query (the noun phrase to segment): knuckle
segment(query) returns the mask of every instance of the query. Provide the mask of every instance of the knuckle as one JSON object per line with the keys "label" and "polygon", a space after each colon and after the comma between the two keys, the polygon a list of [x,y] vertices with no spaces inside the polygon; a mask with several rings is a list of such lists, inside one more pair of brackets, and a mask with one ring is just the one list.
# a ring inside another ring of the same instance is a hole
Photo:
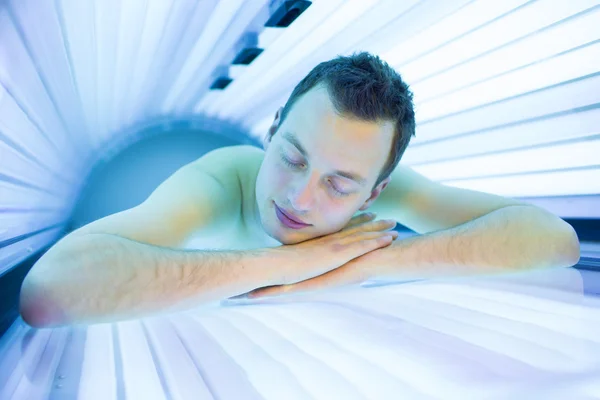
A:
{"label": "knuckle", "polygon": [[331,245],[331,251],[334,253],[339,253],[345,250],[347,247],[348,246],[343,243],[339,242],[336,242]]}
{"label": "knuckle", "polygon": [[369,247],[373,246],[376,242],[376,239],[378,238],[372,237],[368,237],[361,241],[361,245],[364,247]]}
{"label": "knuckle", "polygon": [[380,237],[378,238],[380,239],[378,239],[380,243],[385,243],[389,242],[392,237],[389,235],[385,235]]}
{"label": "knuckle", "polygon": [[371,245],[371,240],[363,240],[357,243],[357,247],[360,252],[364,252],[370,249]]}

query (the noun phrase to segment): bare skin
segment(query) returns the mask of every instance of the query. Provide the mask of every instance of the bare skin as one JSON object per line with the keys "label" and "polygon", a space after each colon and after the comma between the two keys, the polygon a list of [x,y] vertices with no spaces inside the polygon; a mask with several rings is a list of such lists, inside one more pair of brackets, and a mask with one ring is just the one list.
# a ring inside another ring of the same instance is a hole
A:
{"label": "bare skin", "polygon": [[327,272],[371,251],[388,246],[398,235],[389,231],[396,222],[375,220],[373,215],[359,213],[338,231],[293,244],[283,245],[262,231],[255,214],[253,185],[262,150],[246,146],[235,146],[218,150],[182,168],[161,184],[145,202],[138,206],[93,222],[65,236],[36,263],[25,279],[21,293],[20,309],[24,320],[32,326],[40,328],[109,322],[185,310],[245,293],[260,287],[295,283]]}
{"label": "bare skin", "polygon": [[[397,221],[418,233],[438,232],[461,225],[502,208],[525,205],[519,201],[490,194],[446,186],[430,180],[401,164],[385,180],[378,179],[391,148],[395,125],[389,121],[367,122],[339,114],[330,101],[326,90],[315,88],[299,99],[283,122],[279,109],[264,142],[264,150],[250,146],[235,146],[218,149],[183,167],[164,182],[140,205],[95,221],[67,235],[38,260],[24,281],[21,293],[20,309],[24,320],[34,327],[49,327],[81,323],[107,322],[194,308],[205,303],[222,300],[268,286],[289,285],[340,270],[351,261],[359,261],[392,244],[397,235],[390,231]],[[529,207],[539,224],[534,227],[547,233],[547,220],[560,237],[557,247],[568,247],[565,253],[576,253],[569,229],[557,219]],[[281,211],[305,225],[293,227],[281,219]],[[519,248],[508,254],[517,259]],[[492,219],[490,225],[507,226]],[[513,235],[495,230],[490,237],[500,234]],[[364,212],[376,212],[378,217],[368,216]],[[473,228],[473,235],[481,236],[481,232]],[[434,247],[433,240],[422,245]],[[476,254],[477,248],[463,254]],[[433,249],[418,253],[430,254]],[[467,236],[465,243],[473,243]]]}

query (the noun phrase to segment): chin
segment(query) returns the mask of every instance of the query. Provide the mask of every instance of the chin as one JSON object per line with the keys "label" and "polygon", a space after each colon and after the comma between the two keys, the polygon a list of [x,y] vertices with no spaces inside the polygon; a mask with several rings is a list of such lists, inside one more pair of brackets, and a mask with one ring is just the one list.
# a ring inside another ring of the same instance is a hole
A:
{"label": "chin", "polygon": [[267,234],[272,238],[276,240],[284,245],[291,245],[295,244],[312,239],[319,236],[305,231],[296,231],[288,229],[282,226],[276,216],[274,219],[270,219],[267,224],[263,224],[263,228]]}
{"label": "chin", "polygon": [[278,220],[273,220],[269,226],[269,229],[265,229],[266,233],[271,237],[284,245],[290,245],[302,242],[303,241],[313,238],[305,233],[289,231],[282,227],[280,225]]}

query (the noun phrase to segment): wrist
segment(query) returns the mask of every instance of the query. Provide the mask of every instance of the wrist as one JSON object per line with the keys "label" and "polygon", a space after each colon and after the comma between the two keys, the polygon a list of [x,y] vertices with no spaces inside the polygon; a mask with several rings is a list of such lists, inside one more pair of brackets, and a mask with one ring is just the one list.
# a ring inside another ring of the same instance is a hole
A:
{"label": "wrist", "polygon": [[395,242],[386,247],[376,250],[361,257],[360,262],[368,264],[365,267],[361,268],[362,272],[361,276],[362,281],[386,279],[394,275],[400,261],[399,246],[398,247]]}
{"label": "wrist", "polygon": [[287,252],[280,247],[273,248],[265,248],[252,250],[248,253],[249,265],[252,271],[257,271],[256,276],[257,279],[254,283],[259,287],[285,284],[285,275],[286,277],[284,266],[288,263],[284,262],[287,256]]}

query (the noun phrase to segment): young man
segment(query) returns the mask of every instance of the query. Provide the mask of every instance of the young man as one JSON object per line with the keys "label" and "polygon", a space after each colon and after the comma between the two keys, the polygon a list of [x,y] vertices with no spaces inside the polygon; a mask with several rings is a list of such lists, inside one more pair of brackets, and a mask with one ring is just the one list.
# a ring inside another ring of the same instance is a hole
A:
{"label": "young man", "polygon": [[[178,170],[137,207],[100,219],[67,235],[42,256],[25,279],[21,293],[21,315],[33,327],[49,327],[77,323],[107,322],[185,309],[253,291],[259,295],[322,289],[359,283],[370,278],[412,279],[508,273],[531,268],[570,266],[579,260],[579,243],[573,229],[561,219],[541,209],[510,199],[473,191],[449,187],[431,181],[404,166],[397,165],[415,130],[412,94],[396,72],[377,57],[364,52],[318,64],[296,87],[284,108],[278,110],[264,142],[265,151],[247,145],[221,148]],[[395,220],[422,235],[396,241]],[[184,248],[192,239],[199,249]],[[380,220],[362,211],[375,211]]]}

